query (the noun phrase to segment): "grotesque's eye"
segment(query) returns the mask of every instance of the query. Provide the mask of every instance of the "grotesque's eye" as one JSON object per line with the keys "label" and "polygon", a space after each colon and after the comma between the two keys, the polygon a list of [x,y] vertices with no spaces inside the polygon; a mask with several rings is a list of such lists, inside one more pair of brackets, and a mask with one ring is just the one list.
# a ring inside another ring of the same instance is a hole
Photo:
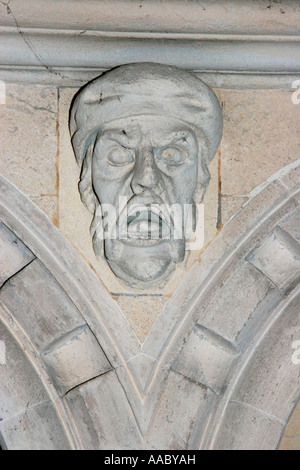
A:
{"label": "grotesque's eye", "polygon": [[159,150],[157,157],[159,160],[167,165],[174,166],[180,165],[184,163],[187,157],[187,152],[185,149],[175,146],[170,146]]}
{"label": "grotesque's eye", "polygon": [[107,155],[107,159],[110,164],[116,166],[123,166],[132,163],[134,160],[134,154],[132,150],[121,146],[116,146],[112,148],[111,148],[108,153]]}

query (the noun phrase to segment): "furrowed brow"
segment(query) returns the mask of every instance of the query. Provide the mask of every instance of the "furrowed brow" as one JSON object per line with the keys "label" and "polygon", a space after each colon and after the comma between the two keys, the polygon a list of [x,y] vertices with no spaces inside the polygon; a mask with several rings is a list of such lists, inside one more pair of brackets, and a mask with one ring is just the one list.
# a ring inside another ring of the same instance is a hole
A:
{"label": "furrowed brow", "polygon": [[126,130],[121,130],[117,129],[115,130],[107,130],[102,132],[104,133],[101,133],[101,137],[106,138],[104,139],[115,141],[121,145],[122,146],[132,148],[136,146],[139,141],[138,138],[131,135],[126,132]]}
{"label": "furrowed brow", "polygon": [[187,137],[191,134],[189,130],[181,130],[179,131],[173,131],[166,135],[158,136],[155,140],[155,145],[157,146],[161,146],[169,144],[174,144],[178,141],[180,140],[185,141],[188,145]]}

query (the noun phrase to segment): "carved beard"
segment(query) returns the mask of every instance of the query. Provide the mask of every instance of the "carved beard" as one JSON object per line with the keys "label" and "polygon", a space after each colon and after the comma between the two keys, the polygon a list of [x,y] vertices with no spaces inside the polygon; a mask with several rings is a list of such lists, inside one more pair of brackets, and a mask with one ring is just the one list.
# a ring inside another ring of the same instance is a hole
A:
{"label": "carved beard", "polygon": [[128,284],[133,285],[143,282],[145,286],[152,285],[158,282],[165,280],[175,268],[176,264],[182,262],[186,256],[184,236],[178,240],[163,239],[156,243],[151,244],[148,246],[136,244],[130,245],[118,239],[109,239],[103,240],[103,233],[102,216],[99,202],[97,206],[91,226],[91,232],[93,243],[93,248],[97,257],[104,257],[108,263],[115,275],[120,278]]}

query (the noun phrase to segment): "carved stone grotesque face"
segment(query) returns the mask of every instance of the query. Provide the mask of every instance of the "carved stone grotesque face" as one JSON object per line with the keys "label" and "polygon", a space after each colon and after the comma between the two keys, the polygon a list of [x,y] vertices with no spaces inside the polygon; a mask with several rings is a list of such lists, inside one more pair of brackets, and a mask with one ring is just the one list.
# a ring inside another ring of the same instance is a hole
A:
{"label": "carved stone grotesque face", "polygon": [[[164,65],[147,63],[122,66],[109,72],[87,85],[77,96],[72,106],[70,125],[73,146],[77,160],[82,165],[81,180],[79,186],[82,199],[94,215],[91,228],[94,249],[97,255],[103,254],[114,273],[129,284],[141,286],[166,279],[177,263],[183,261],[186,255],[184,231],[186,216],[181,219],[182,237],[174,237],[174,211],[170,215],[169,207],[183,208],[188,205],[194,207],[201,202],[210,178],[207,165],[214,155],[221,137],[222,121],[219,104],[213,92],[195,76],[182,70]],[[103,223],[108,207],[116,208],[116,217],[108,224]],[[103,238],[103,229],[108,230]],[[148,231],[151,224],[151,237]]]}

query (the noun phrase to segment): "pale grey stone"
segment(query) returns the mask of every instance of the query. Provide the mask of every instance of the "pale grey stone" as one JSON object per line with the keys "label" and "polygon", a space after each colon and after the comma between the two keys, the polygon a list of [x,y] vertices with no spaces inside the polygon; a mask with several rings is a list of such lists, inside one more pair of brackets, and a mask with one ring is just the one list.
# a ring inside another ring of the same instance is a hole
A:
{"label": "pale grey stone", "polygon": [[283,292],[288,289],[297,284],[300,278],[300,245],[291,235],[278,226],[262,241],[262,243],[251,252],[247,258],[251,264],[252,264],[262,272],[278,286]]}
{"label": "pale grey stone", "polygon": [[237,358],[238,352],[233,345],[204,328],[199,325],[196,325],[183,346],[177,358],[172,366],[172,370],[181,374],[212,389],[218,394],[223,391],[229,371],[233,361]]}
{"label": "pale grey stone", "polygon": [[136,378],[138,384],[142,393],[145,391],[148,382],[151,378],[153,366],[156,361],[149,357],[142,354],[130,360],[128,364],[130,368],[133,372]]}
{"label": "pale grey stone", "polygon": [[291,214],[284,220],[280,222],[280,227],[284,229],[286,231],[296,240],[300,243],[300,229],[299,231],[300,223],[300,209],[298,208]]}
{"label": "pale grey stone", "polygon": [[198,426],[198,416],[199,410],[203,413],[201,426],[202,425],[204,429],[207,413],[205,417],[205,411],[206,403],[210,408],[212,397],[214,396],[213,392],[207,389],[207,388],[171,371],[169,374],[160,398],[154,419],[148,432],[147,441],[148,448],[153,449],[172,449],[181,450],[189,448],[189,441],[193,439],[193,431],[195,426]]}
{"label": "pale grey stone", "polygon": [[[123,312],[126,316],[131,326],[142,342],[147,335],[157,307],[157,315],[159,311],[159,299],[150,299],[152,294],[170,296],[185,274],[199,256],[199,251],[191,251],[184,262],[177,266],[176,270],[168,279],[164,286],[153,286],[148,289],[144,289],[143,292],[149,294],[149,298],[144,298],[144,306],[141,310],[141,300],[138,296],[140,289],[129,286],[116,277],[103,257],[96,257],[92,245],[89,229],[92,219],[92,215],[82,203],[78,189],[78,183],[80,175],[80,170],[75,160],[68,127],[68,116],[73,97],[78,90],[70,88],[64,88],[59,90],[59,168],[59,228],[65,237],[70,240],[100,278],[108,291],[112,292],[114,298],[121,294],[132,294],[130,298],[126,295],[126,299],[119,297],[118,302]],[[209,164],[209,171],[211,175],[211,179],[203,200],[204,208],[204,245],[208,244],[216,234],[218,206],[218,184],[219,180],[218,161],[217,155]],[[135,304],[133,308],[129,306]]]}
{"label": "pale grey stone", "polygon": [[249,199],[246,197],[227,197],[221,196],[221,218],[222,224],[226,224],[241,208],[247,201]]}
{"label": "pale grey stone", "polygon": [[222,194],[232,196],[247,196],[251,190],[264,181],[276,171],[299,158],[300,142],[300,132],[299,107],[292,103],[291,93],[273,90],[269,91],[251,90],[247,91],[223,90],[220,93],[220,99],[223,103],[224,125],[224,135],[221,146],[221,172]]}
{"label": "pale grey stone", "polygon": [[30,334],[34,343],[38,349],[44,349],[55,340],[77,327],[82,325],[83,321],[79,313],[74,305],[46,268],[38,260],[34,260],[19,273],[7,282],[3,287],[1,291],[1,298],[3,303],[13,314],[20,323]]}
{"label": "pale grey stone", "polygon": [[34,259],[34,255],[3,223],[0,223],[0,264],[1,268],[0,281],[0,288],[4,282]]}
{"label": "pale grey stone", "polygon": [[[177,0],[175,10],[172,0],[166,0],[162,3],[152,0],[145,2],[125,2],[121,0],[101,3],[101,15],[99,15],[99,5],[96,0],[89,0],[84,7],[69,0],[61,0],[59,4],[51,2],[44,7],[36,0],[32,0],[24,12],[22,0],[15,0],[13,5],[1,4],[1,23],[4,27],[2,42],[2,61],[5,71],[15,72],[14,79],[25,69],[30,79],[39,83],[48,82],[65,84],[71,80],[73,74],[79,74],[79,80],[96,71],[117,66],[121,63],[130,63],[145,60],[163,62],[194,70],[217,70],[219,77],[229,71],[234,78],[245,75],[247,79],[251,74],[275,76],[299,71],[299,53],[298,34],[299,16],[297,0],[282,0],[269,4],[262,0],[245,0],[237,9],[233,1],[212,2],[206,1],[187,3],[183,0]],[[56,30],[60,34],[50,34]],[[24,72],[19,79],[26,77]],[[26,40],[19,32],[20,28]]]}
{"label": "pale grey stone", "polygon": [[230,402],[227,408],[225,416],[219,431],[218,439],[214,447],[215,450],[275,450],[277,442],[278,443],[284,428],[283,424],[271,416],[268,416],[258,409],[246,405],[242,403]]}
{"label": "pale grey stone", "polygon": [[[248,362],[248,366],[244,369],[232,395],[232,400],[254,407],[284,423],[286,423],[290,413],[299,399],[299,381],[300,365],[293,362],[293,355],[295,351],[292,346],[294,341],[299,340],[300,336],[299,294],[293,297],[286,306],[282,315],[277,319],[269,332],[257,346],[253,360]],[[280,304],[278,309],[280,312]]]}
{"label": "pale grey stone", "polygon": [[[130,285],[140,287],[150,287],[166,280],[179,263],[183,262],[189,249],[187,232],[187,216],[184,212],[188,206],[193,210],[192,220],[196,223],[197,204],[201,204],[210,179],[208,164],[214,157],[219,145],[222,134],[222,115],[220,105],[213,91],[193,74],[175,67],[150,62],[124,65],[114,69],[87,84],[76,96],[71,106],[70,129],[72,143],[76,159],[81,169],[79,188],[82,200],[93,215],[91,230],[94,251],[98,257],[104,256],[115,275]],[[177,224],[183,233],[179,236],[174,232]],[[149,220],[156,235],[149,232]],[[175,204],[180,213],[173,213],[172,208]],[[120,203],[120,197],[126,200],[125,205]]]}
{"label": "pale grey stone", "polygon": [[46,364],[49,370],[49,374],[60,393],[64,394],[69,390],[80,384],[106,372],[112,368],[98,343],[86,324],[66,334],[62,337],[58,339],[48,346],[47,350],[42,353],[42,357]]}
{"label": "pale grey stone", "polygon": [[0,422],[0,431],[5,444],[9,450],[71,450],[71,445],[68,440],[64,428],[60,422],[54,405],[49,402],[45,402],[38,405],[27,408],[21,412],[4,421]]}
{"label": "pale grey stone", "polygon": [[56,194],[55,196],[31,196],[30,198],[49,218],[55,226],[58,226],[58,202]]}
{"label": "pale grey stone", "polygon": [[[264,1],[245,0],[237,10],[235,3],[229,1],[213,3],[209,0],[204,0],[200,3],[191,3],[188,7],[184,0],[177,0],[176,10],[172,0],[165,0],[163,5],[150,0],[144,4],[126,3],[122,0],[114,0],[113,4],[104,1],[101,5],[101,15],[97,15],[99,5],[97,0],[90,0],[84,7],[84,12],[81,4],[75,3],[71,0],[60,0],[59,7],[54,0],[42,7],[38,0],[32,0],[25,10],[22,0],[15,0],[13,5],[10,5],[22,28],[37,27],[48,29],[78,30],[84,33],[87,28],[93,31],[112,32],[116,31],[131,32],[173,33],[208,34],[237,34],[284,35],[288,33],[292,36],[297,36],[299,29],[300,15],[297,0],[281,0],[272,4],[270,8],[263,9]],[[4,2],[0,7],[2,24],[6,26],[16,26]],[[36,15],[38,5],[40,8]],[[199,16],[203,21],[199,22]],[[186,19],[184,24],[182,18]]]}
{"label": "pale grey stone", "polygon": [[5,363],[0,362],[0,423],[10,417],[23,411],[27,407],[32,406],[50,400],[41,382],[39,375],[30,362],[22,347],[4,325],[0,321],[0,339],[5,345]]}
{"label": "pale grey stone", "polygon": [[56,126],[57,114],[57,90],[53,88],[31,86],[11,85],[6,85],[6,104],[0,107],[1,139],[1,173],[21,190],[31,196],[45,196],[56,195],[57,176],[56,171],[57,147],[57,131]]}
{"label": "pale grey stone", "polygon": [[[54,296],[50,299],[54,305],[63,290],[67,296],[67,304],[66,313],[62,304],[58,309],[62,311],[64,316],[70,308],[71,313],[70,317],[74,317],[75,323],[71,321],[69,326],[60,330],[57,337],[81,325],[84,321],[82,317],[75,319],[81,311],[107,355],[110,363],[115,367],[136,356],[140,353],[140,343],[128,323],[117,304],[112,298],[98,278],[68,241],[64,238],[43,213],[36,208],[28,198],[14,187],[4,178],[0,176],[1,198],[1,217],[12,230],[16,230],[20,237],[36,255],[38,259],[42,259],[44,267],[39,268],[42,272],[40,277],[45,281],[44,285],[49,284],[50,290],[54,289]],[[59,327],[56,320],[43,318],[43,322],[51,329]],[[33,296],[34,306],[38,316],[39,304]],[[55,334],[49,341],[45,341],[44,348],[56,338]],[[20,300],[12,296],[11,301],[17,305]],[[53,283],[48,280],[49,272],[53,278]],[[73,309],[72,302],[77,306],[78,311]],[[51,306],[48,313],[53,311]],[[26,322],[25,317],[20,317]],[[61,298],[65,299],[64,293]],[[14,292],[13,287],[10,292]],[[27,298],[31,298],[30,293]]]}
{"label": "pale grey stone", "polygon": [[296,167],[280,178],[280,180],[284,186],[288,188],[288,189],[292,189],[298,185],[300,181],[300,166],[299,163]]}
{"label": "pale grey stone", "polygon": [[207,307],[203,312],[203,306],[199,304],[199,318],[198,322],[205,327],[212,330],[229,341],[235,342],[239,334],[260,303],[265,300],[270,292],[275,290],[274,284],[257,269],[247,262],[243,262],[237,269],[233,271],[229,278],[222,279],[210,301]]}
{"label": "pale grey stone", "polygon": [[83,445],[86,450],[95,449],[107,449],[111,450],[118,449],[139,449],[141,445],[139,434],[133,414],[127,400],[123,389],[116,376],[115,372],[111,371],[80,386],[69,392],[66,397],[75,420],[81,423],[79,431]]}
{"label": "pale grey stone", "polygon": [[[200,262],[194,265],[165,307],[149,335],[143,349],[146,358],[141,355],[141,346],[135,337],[120,310],[94,274],[48,220],[23,195],[6,183],[2,183],[2,198],[1,217],[5,223],[38,257],[6,283],[2,290],[6,305],[3,320],[21,345],[17,325],[29,340],[22,345],[29,357],[31,344],[34,365],[49,393],[49,403],[55,403],[65,430],[74,436],[74,448],[138,449],[143,448],[206,448],[228,448],[275,448],[288,418],[299,396],[298,365],[292,363],[292,342],[298,338],[299,310],[294,290],[287,297],[263,274],[248,262],[243,261],[245,256],[261,243],[268,233],[295,211],[296,203],[295,192],[274,181],[263,189],[245,205],[245,209],[228,224],[203,255]],[[74,388],[62,399],[57,394],[37,352],[36,336],[40,335],[39,328],[50,328],[51,338],[38,338],[38,342],[46,348],[55,340],[87,322],[109,361],[117,368]],[[197,322],[203,313],[210,313],[206,319],[211,342],[230,351],[236,349],[227,341],[236,341],[242,350],[239,359],[229,371],[230,382],[226,391],[218,397],[212,390],[196,381],[169,370]],[[3,421],[3,430],[8,424],[7,447],[30,446],[33,434],[36,438],[33,447],[49,445],[43,429],[49,425],[61,440],[53,443],[53,447],[63,448],[66,437],[60,437],[60,425],[47,418],[40,424],[35,411],[34,429],[32,433],[31,421],[25,421],[26,429],[19,429],[12,441],[10,419]],[[54,309],[45,293],[48,284],[51,301],[55,301]],[[22,293],[25,285],[24,305],[16,297]],[[37,299],[40,291],[43,302],[39,306]],[[67,413],[63,413],[61,402],[65,403]],[[40,443],[36,430],[41,426]],[[35,287],[34,292],[27,287],[33,283]],[[12,285],[19,286],[19,290],[13,290]],[[75,325],[71,322],[70,317],[75,318]],[[20,278],[26,273],[23,284]],[[245,319],[240,313],[245,309]],[[243,296],[247,296],[249,306]],[[293,281],[288,290],[294,287]]]}

